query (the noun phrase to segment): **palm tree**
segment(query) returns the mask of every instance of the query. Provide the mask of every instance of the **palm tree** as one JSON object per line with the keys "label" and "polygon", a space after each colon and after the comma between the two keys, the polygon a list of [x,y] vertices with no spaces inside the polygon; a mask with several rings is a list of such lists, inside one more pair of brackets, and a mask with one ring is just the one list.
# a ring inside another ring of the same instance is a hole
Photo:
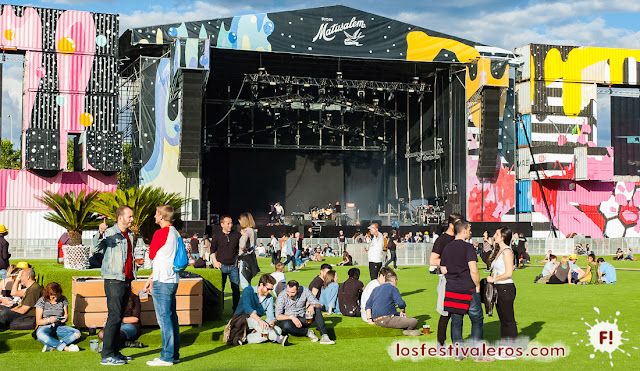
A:
{"label": "palm tree", "polygon": [[101,221],[92,211],[94,201],[98,198],[98,191],[89,192],[82,190],[78,195],[73,191],[61,195],[50,191],[45,191],[45,196],[37,198],[53,211],[45,215],[44,219],[54,223],[66,229],[69,235],[69,246],[75,246],[82,245],[82,231],[88,230],[97,229]]}
{"label": "palm tree", "polygon": [[116,214],[116,209],[123,205],[129,206],[133,211],[133,221],[130,229],[134,234],[134,238],[137,240],[139,236],[141,227],[149,217],[154,215],[156,211],[156,207],[165,204],[171,205],[175,210],[179,210],[183,205],[185,200],[177,193],[167,193],[162,188],[149,186],[140,188],[134,187],[127,190],[117,189],[114,193],[104,192],[99,194],[93,209],[97,213],[113,221],[117,221]]}

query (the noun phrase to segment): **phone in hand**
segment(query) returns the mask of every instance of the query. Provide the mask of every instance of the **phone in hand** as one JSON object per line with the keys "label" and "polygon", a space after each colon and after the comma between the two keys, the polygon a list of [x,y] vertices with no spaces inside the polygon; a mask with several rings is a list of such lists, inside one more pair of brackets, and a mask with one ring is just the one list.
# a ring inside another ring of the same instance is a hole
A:
{"label": "phone in hand", "polygon": [[64,321],[66,319],[63,317],[56,316],[55,318],[56,318],[61,321]]}

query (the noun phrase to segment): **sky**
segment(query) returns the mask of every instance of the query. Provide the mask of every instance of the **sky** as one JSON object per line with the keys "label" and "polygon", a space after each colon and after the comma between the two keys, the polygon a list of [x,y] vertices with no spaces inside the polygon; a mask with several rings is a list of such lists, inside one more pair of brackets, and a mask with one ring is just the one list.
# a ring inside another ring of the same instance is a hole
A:
{"label": "sky", "polygon": [[[510,0],[451,0],[447,1],[385,0],[351,0],[342,4],[429,29],[485,44],[510,50],[532,43],[610,47],[640,49],[640,0],[544,0],[532,1]],[[91,0],[34,0],[28,1],[7,1],[13,4],[120,14],[121,31],[134,27],[217,18],[246,14],[280,11],[339,4],[335,1],[247,0],[222,0],[218,1],[198,0],[160,0],[156,1],[132,0],[95,1]],[[3,137],[8,137],[7,113],[21,117],[10,104],[20,97],[21,84],[11,81],[11,92],[7,92],[7,76],[9,68],[5,68],[3,79]],[[14,140],[19,125],[14,118]],[[9,77],[15,79],[16,68]]]}

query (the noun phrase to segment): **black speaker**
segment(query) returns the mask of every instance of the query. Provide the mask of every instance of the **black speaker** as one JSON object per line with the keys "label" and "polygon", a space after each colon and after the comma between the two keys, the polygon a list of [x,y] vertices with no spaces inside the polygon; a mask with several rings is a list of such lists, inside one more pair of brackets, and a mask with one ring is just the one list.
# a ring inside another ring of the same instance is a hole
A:
{"label": "black speaker", "polygon": [[178,168],[179,172],[197,172],[199,168],[199,163],[201,155],[202,131],[202,71],[182,70],[182,105],[181,116],[182,122],[181,129]]}
{"label": "black speaker", "polygon": [[496,176],[498,163],[499,119],[500,101],[501,89],[498,87],[493,87],[485,86],[481,94],[481,130],[478,167],[476,175],[480,178],[492,178]]}
{"label": "black speaker", "polygon": [[46,129],[30,128],[25,131],[25,144],[26,144],[24,156],[25,169],[42,170],[61,170],[60,155],[60,140],[58,130],[54,129]]}

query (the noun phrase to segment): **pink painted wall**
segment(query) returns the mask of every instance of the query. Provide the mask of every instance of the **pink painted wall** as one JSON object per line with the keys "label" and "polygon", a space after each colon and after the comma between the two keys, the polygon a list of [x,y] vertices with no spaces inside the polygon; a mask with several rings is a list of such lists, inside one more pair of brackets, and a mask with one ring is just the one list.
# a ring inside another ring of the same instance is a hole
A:
{"label": "pink painted wall", "polygon": [[43,196],[45,190],[62,194],[71,191],[79,192],[83,190],[105,192],[114,192],[117,187],[117,175],[111,175],[107,176],[99,172],[60,172],[52,177],[44,177],[27,170],[13,170],[1,169],[0,174],[0,212],[11,209],[15,210],[34,211],[46,210],[46,208],[37,198]]}
{"label": "pink painted wall", "polygon": [[468,155],[467,160],[468,169],[467,173],[468,203],[468,207],[467,212],[469,221],[476,222],[482,221],[489,222],[497,222],[502,221],[503,216],[515,207],[515,176],[514,169],[501,166],[497,179],[488,181],[487,180],[481,181],[476,175],[478,160]]}

